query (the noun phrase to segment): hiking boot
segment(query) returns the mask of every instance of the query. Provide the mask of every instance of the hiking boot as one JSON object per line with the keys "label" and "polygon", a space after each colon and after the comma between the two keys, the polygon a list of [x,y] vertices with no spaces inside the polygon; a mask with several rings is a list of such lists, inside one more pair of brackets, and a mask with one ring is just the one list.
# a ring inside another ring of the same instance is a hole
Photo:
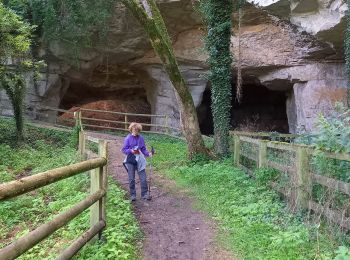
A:
{"label": "hiking boot", "polygon": [[130,198],[131,203],[132,202],[135,202],[136,200],[136,196],[132,195]]}
{"label": "hiking boot", "polygon": [[146,195],[142,197],[143,200],[147,200],[150,201],[151,200],[151,196],[147,195]]}

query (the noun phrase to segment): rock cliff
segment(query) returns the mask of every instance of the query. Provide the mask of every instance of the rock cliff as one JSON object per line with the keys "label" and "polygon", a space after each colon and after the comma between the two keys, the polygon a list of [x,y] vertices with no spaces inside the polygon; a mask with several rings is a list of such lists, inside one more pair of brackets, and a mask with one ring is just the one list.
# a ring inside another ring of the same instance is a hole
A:
{"label": "rock cliff", "polygon": [[[347,7],[345,0],[248,0],[249,4],[245,6],[240,35],[237,29],[237,14],[233,14],[235,26],[232,35],[232,52],[237,58],[239,37],[241,42],[243,81],[243,103],[233,103],[232,125],[238,127],[251,117],[258,116],[260,121],[271,122],[271,127],[262,130],[284,129],[292,133],[303,130],[311,130],[319,112],[328,113],[336,101],[346,102],[346,79],[343,49]],[[37,104],[65,108],[75,105],[82,105],[100,100],[148,101],[153,114],[171,114],[171,125],[178,126],[179,118],[176,100],[170,81],[153,52],[145,34],[132,16],[123,6],[118,4],[115,8],[115,15],[109,26],[109,32],[106,40],[98,43],[93,48],[82,51],[79,55],[80,67],[75,67],[66,46],[60,42],[53,43],[39,53],[47,61],[48,67],[42,76],[42,80],[36,85],[29,83],[30,87],[27,96],[27,104],[33,105]],[[208,70],[202,39],[205,33],[201,18],[194,10],[190,0],[161,0],[159,4],[173,42],[176,55],[197,107],[202,126],[206,125],[210,103],[203,95],[210,92],[210,85],[204,77]],[[1,94],[0,99],[3,109],[2,114],[10,113],[5,95]],[[273,114],[285,114],[285,120],[278,118],[279,123],[287,126],[272,127],[273,122],[277,122]],[[232,66],[233,76],[232,83],[234,92],[236,67],[234,62]],[[253,97],[264,87],[260,97]],[[275,113],[273,109],[285,110],[281,113]],[[275,99],[263,95],[276,95]],[[276,103],[285,105],[274,105],[276,98],[280,100]],[[242,122],[235,122],[235,118],[239,118]]]}

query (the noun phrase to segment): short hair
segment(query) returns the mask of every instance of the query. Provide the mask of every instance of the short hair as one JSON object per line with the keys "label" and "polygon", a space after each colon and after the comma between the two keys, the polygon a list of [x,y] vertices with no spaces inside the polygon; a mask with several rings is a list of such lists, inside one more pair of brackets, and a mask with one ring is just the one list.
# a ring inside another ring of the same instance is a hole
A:
{"label": "short hair", "polygon": [[141,132],[142,130],[142,125],[138,123],[134,122],[132,122],[128,128],[128,129],[131,133],[133,128],[134,129],[138,130],[138,132]]}

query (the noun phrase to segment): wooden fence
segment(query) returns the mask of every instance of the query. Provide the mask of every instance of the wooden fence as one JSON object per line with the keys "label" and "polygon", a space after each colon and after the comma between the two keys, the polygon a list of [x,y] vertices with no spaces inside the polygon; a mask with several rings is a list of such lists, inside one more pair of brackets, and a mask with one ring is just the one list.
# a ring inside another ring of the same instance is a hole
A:
{"label": "wooden fence", "polygon": [[[107,159],[107,141],[94,139],[93,142],[98,142],[98,154],[97,158],[86,160],[78,163],[44,172],[6,183],[0,184],[0,202],[29,192],[48,185],[84,172],[90,171],[91,180],[90,195],[66,211],[59,214],[50,221],[40,226],[34,230],[23,236],[4,248],[0,249],[0,260],[14,259],[18,257],[47,237],[65,225],[85,210],[90,208],[90,228],[77,239],[56,258],[60,260],[69,259],[73,256],[90,240],[95,240],[99,237],[101,237],[102,231],[106,225],[106,213],[105,202],[107,190],[107,173],[106,169]],[[85,150],[80,150],[82,156]]]}
{"label": "wooden fence", "polygon": [[[349,196],[350,194],[350,183],[331,178],[314,173],[310,166],[310,158],[315,155],[315,150],[310,146],[290,143],[265,140],[248,137],[249,136],[262,137],[260,135],[237,132],[231,133],[233,142],[233,154],[234,165],[238,166],[251,176],[254,177],[254,168],[271,168],[287,174],[291,183],[287,184],[287,187],[282,188],[272,181],[270,185],[283,194],[287,199],[292,209],[307,209],[312,211],[317,214],[322,215],[332,222],[347,230],[350,230],[350,217],[346,215],[345,210],[330,209],[329,206],[319,204],[312,199],[312,186],[316,183],[335,191],[339,191]],[[287,154],[292,163],[290,164],[283,162],[276,162],[267,156],[268,149]],[[324,152],[324,156],[327,158],[350,162],[350,154],[344,153],[340,154]],[[253,167],[248,167],[242,164],[243,159],[253,162]],[[248,144],[255,151],[244,151],[243,144]],[[285,136],[289,138],[293,136]]]}
{"label": "wooden fence", "polygon": [[[181,136],[181,129],[170,125],[169,119],[170,119],[169,115],[142,114],[132,113],[127,113],[114,111],[90,109],[77,108],[75,112],[67,110],[45,106],[33,107],[31,117],[39,119],[41,121],[46,121],[61,126],[65,126],[67,125],[72,126],[76,122],[76,118],[80,119],[81,124],[84,129],[92,129],[111,130],[128,131],[128,125],[135,120],[129,120],[136,117],[143,118],[162,118],[163,124],[156,124],[142,123],[143,126],[149,127],[154,130],[143,129],[144,132],[169,135],[175,137]],[[123,121],[103,119],[87,116],[88,113],[92,113],[101,114],[101,116],[116,115],[122,116],[124,119]],[[59,113],[64,114],[71,115],[67,118],[58,117]],[[110,125],[120,125],[118,127]]]}

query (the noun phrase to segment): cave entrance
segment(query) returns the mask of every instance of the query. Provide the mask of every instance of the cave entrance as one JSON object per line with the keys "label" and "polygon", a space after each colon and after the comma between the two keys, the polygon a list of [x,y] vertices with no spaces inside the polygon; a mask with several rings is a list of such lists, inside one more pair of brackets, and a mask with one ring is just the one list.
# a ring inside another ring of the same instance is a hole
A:
{"label": "cave entrance", "polygon": [[[72,81],[67,90],[60,103],[60,108],[68,110],[73,107],[87,107],[96,109],[107,110],[104,106],[107,104],[114,104],[114,111],[136,113],[151,113],[151,108],[147,98],[146,90],[142,87],[137,87],[139,86],[117,89],[119,88],[110,88],[107,86],[95,87],[83,82],[78,82]],[[130,108],[130,111],[127,109]]]}
{"label": "cave entrance", "polygon": [[[238,102],[234,97],[232,102],[231,119],[230,125],[232,130],[256,132],[262,131],[267,132],[272,132],[289,133],[288,121],[286,107],[287,95],[287,91],[273,91],[260,84],[252,83],[243,84],[243,92],[241,102]],[[206,135],[213,135],[213,122],[210,108],[211,106],[211,101],[210,97],[211,93],[209,86],[204,92],[202,102],[197,109],[201,132]],[[233,83],[233,92],[235,92],[235,87]]]}
{"label": "cave entrance", "polygon": [[[146,90],[143,86],[137,84],[133,85],[112,84],[92,84],[88,82],[71,81],[69,86],[65,94],[61,100],[59,108],[74,111],[79,107],[86,109],[118,112],[138,114],[151,114],[151,104],[148,102]],[[122,114],[110,113],[84,110],[82,116],[85,118],[83,123],[90,125],[96,125],[114,128],[125,129],[125,116]],[[145,124],[150,124],[151,122],[150,117],[127,115],[127,122],[137,122]],[[58,122],[63,123],[67,122],[71,124],[72,120],[72,113],[67,113],[59,115]],[[143,130],[149,130],[149,126],[145,126]],[[91,119],[100,119],[100,121],[93,120]],[[106,121],[114,121],[113,123]]]}

